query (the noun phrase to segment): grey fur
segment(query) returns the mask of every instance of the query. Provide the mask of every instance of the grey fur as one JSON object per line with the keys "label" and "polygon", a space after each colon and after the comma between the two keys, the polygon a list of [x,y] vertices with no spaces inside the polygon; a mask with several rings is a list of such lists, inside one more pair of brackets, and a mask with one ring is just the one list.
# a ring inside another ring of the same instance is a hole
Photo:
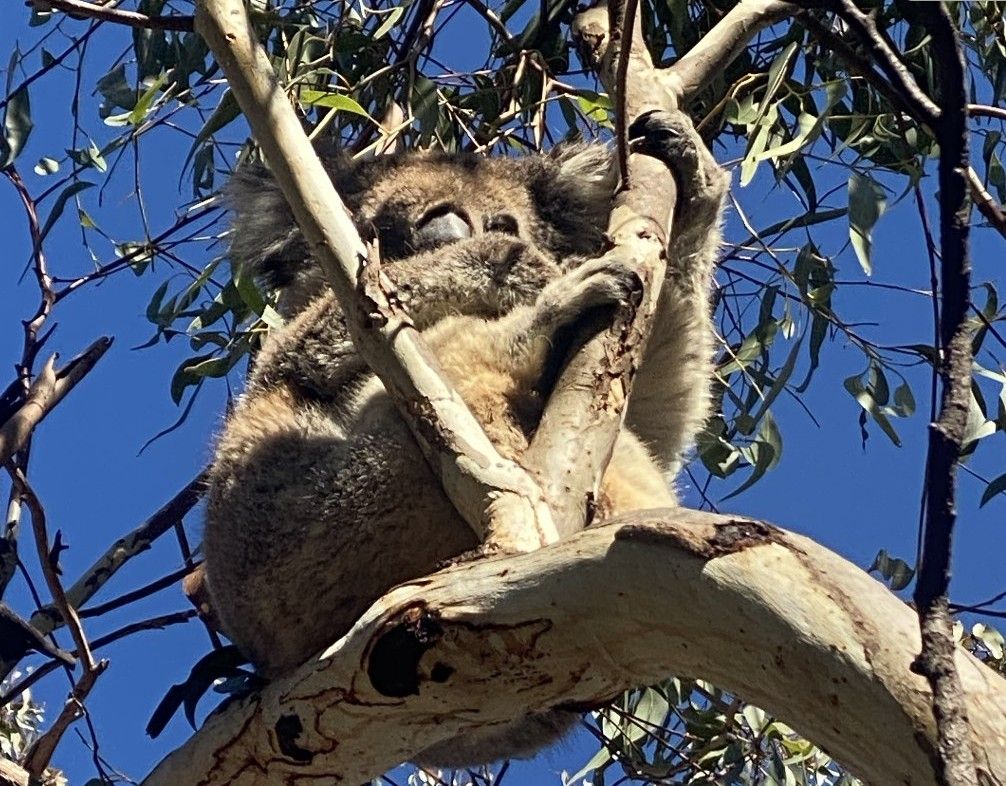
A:
{"label": "grey fur", "polygon": [[[247,387],[218,441],[211,475],[204,546],[213,605],[229,635],[268,678],[292,669],[344,634],[370,604],[395,584],[427,574],[444,561],[476,547],[474,536],[452,507],[386,393],[356,354],[334,296],[326,290],[282,196],[264,170],[251,168],[236,175],[227,192],[235,215],[230,255],[270,285],[282,286],[281,305],[290,322],[267,339]],[[502,453],[519,460],[537,422],[547,389],[542,389],[560,331],[599,305],[619,303],[639,284],[633,272],[616,260],[585,261],[600,250],[614,186],[610,156],[601,146],[579,146],[525,159],[495,159],[433,153],[387,157],[364,165],[333,163],[331,172],[363,233],[377,232],[387,273],[444,369]],[[600,492],[605,513],[676,503],[668,478],[706,415],[712,346],[708,296],[726,180],[683,114],[651,116],[640,131],[675,170],[681,184],[666,296],[673,311],[653,336],[627,413],[632,430],[621,433]],[[416,758],[429,765],[452,766],[532,754],[576,724],[577,714],[554,710],[442,742]],[[460,236],[462,219],[472,235],[439,247],[423,247],[424,237]],[[417,229],[433,215],[438,222],[426,235]]]}

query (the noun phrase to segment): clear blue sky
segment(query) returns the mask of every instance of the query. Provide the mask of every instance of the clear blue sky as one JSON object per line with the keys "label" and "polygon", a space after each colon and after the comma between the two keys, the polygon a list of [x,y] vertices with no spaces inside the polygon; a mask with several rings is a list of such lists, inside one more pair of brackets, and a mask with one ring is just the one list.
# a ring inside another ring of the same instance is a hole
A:
{"label": "clear blue sky", "polygon": [[[52,414],[35,435],[30,476],[47,509],[51,534],[58,528],[71,548],[62,555],[64,576],[72,580],[115,540],[163,504],[207,462],[226,396],[222,384],[207,385],[184,425],[137,456],[141,445],[180,415],[167,393],[171,372],[189,352],[183,341],[133,351],[153,333],[143,309],[170,269],[164,266],[140,278],[126,272],[61,302],[52,320],[60,325],[49,346],[68,360],[100,334],[115,336],[115,345],[91,375]],[[896,449],[875,427],[865,453],[859,444],[858,407],[842,387],[842,379],[864,368],[863,356],[839,339],[825,344],[822,366],[805,400],[820,422],[820,429],[785,395],[774,407],[786,444],[781,464],[750,490],[729,501],[723,508],[763,518],[812,536],[865,568],[879,548],[913,559],[926,433],[928,373],[909,369],[921,413],[896,424],[905,446]],[[173,682],[181,681],[210,644],[201,626],[193,624],[131,637],[100,652],[112,662],[88,702],[106,759],[133,778],[142,777],[153,763],[191,734],[185,721],[177,717],[159,739],[151,742],[142,731],[153,707]],[[971,603],[1001,590],[1006,500],[1000,497],[978,512],[981,484],[963,476],[953,598]],[[38,297],[31,274],[18,281],[31,251],[23,211],[11,186],[0,181],[0,222],[8,247],[0,291],[0,355],[9,380],[20,352],[21,320],[33,312]],[[926,298],[852,286],[840,288],[837,307],[847,320],[879,323],[862,331],[886,343],[929,340],[932,330]],[[895,206],[878,224],[874,257],[877,281],[927,288],[925,251],[914,212],[907,203]],[[178,176],[188,143],[173,134],[162,134],[148,141],[141,169],[146,211],[154,232],[172,223],[175,208],[189,192]],[[40,156],[62,157],[69,130],[69,77],[51,74],[31,94],[36,129],[18,166],[35,194],[47,185],[30,170]],[[118,177],[106,192],[86,191],[82,202],[117,240],[138,238],[129,177]],[[96,600],[110,598],[181,566],[177,549],[170,535],[115,576]],[[91,262],[82,248],[71,206],[45,246],[52,272],[63,276],[86,271]],[[759,227],[796,208],[788,192],[775,190],[766,198],[768,179],[764,170],[752,186],[734,192]],[[136,619],[188,607],[178,588],[88,625],[92,638]],[[975,231],[976,280],[1004,280],[1002,245],[986,230]],[[94,775],[88,750],[71,732],[54,760],[78,785]],[[38,34],[27,26],[27,11],[8,9],[0,34],[0,58]],[[91,40],[91,62],[106,65],[126,42],[122,30],[105,29]],[[568,755],[556,754],[531,782],[556,782],[547,772],[581,766],[590,746],[581,742]],[[89,97],[96,71],[85,85],[81,110],[84,125],[100,143],[108,132],[96,115],[97,100]],[[54,716],[66,693],[66,679],[54,674],[37,691]],[[848,250],[837,259],[841,280],[863,280],[853,255]],[[7,600],[24,613],[32,611],[21,581],[14,584]],[[980,463],[989,476],[1003,471],[988,455],[1001,452],[1001,434]],[[828,251],[835,252],[845,243],[842,225],[822,236]],[[208,253],[197,244],[181,251],[186,261],[201,266]],[[728,240],[747,235],[734,214],[727,224]],[[101,261],[112,258],[109,244],[91,235]],[[199,540],[199,516],[190,516],[186,526],[193,541]],[[712,486],[713,497],[724,497],[735,484]],[[444,45],[440,54],[449,54],[463,37]],[[22,552],[35,565],[27,535]],[[684,488],[686,502],[698,503],[690,489]]]}

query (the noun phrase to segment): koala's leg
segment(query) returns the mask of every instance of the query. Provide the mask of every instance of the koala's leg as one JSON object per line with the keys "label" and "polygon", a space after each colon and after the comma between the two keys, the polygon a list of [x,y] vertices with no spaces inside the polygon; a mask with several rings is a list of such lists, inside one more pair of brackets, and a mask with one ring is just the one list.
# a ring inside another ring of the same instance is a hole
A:
{"label": "koala's leg", "polygon": [[633,151],[646,152],[666,162],[677,181],[677,204],[670,236],[667,274],[657,314],[639,373],[635,379],[626,422],[654,454],[664,471],[673,476],[679,469],[682,456],[707,418],[714,346],[710,307],[710,286],[721,236],[720,225],[724,199],[729,183],[729,175],[719,167],[684,112],[648,112],[633,123],[629,131]]}

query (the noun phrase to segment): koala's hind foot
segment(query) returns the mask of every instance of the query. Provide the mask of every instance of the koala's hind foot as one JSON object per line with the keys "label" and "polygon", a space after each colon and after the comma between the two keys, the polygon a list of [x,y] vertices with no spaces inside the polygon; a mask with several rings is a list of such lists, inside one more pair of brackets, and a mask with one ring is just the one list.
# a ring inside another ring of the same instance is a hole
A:
{"label": "koala's hind foot", "polygon": [[675,212],[711,212],[718,215],[720,205],[729,185],[729,176],[717,163],[696,130],[690,118],[684,112],[654,110],[641,115],[632,122],[628,131],[630,149],[634,152],[644,153],[663,160],[671,169],[678,183],[678,202]]}

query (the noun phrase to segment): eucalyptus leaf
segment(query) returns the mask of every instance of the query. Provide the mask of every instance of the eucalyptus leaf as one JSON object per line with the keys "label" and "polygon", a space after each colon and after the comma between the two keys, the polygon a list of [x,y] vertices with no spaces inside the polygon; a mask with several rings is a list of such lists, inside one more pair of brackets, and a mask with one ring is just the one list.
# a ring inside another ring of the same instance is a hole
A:
{"label": "eucalyptus leaf", "polygon": [[850,240],[861,267],[868,276],[873,274],[872,253],[872,233],[875,225],[886,209],[886,194],[883,188],[873,179],[858,173],[853,173],[848,181],[849,230]]}

